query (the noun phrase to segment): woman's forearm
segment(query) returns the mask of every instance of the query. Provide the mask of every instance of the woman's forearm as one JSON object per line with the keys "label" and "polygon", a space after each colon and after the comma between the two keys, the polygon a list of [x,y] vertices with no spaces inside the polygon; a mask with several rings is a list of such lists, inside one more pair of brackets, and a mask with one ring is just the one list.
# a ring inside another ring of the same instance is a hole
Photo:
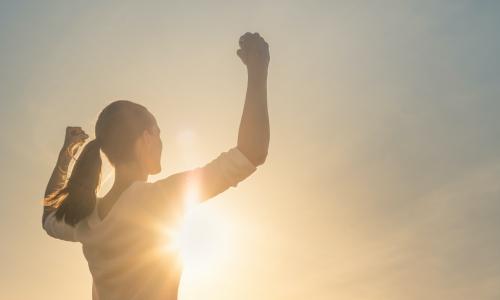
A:
{"label": "woman's forearm", "polygon": [[68,168],[71,161],[71,156],[64,146],[59,152],[58,159],[54,168],[51,176],[47,185],[45,193],[45,197],[56,191],[64,186],[66,179]]}
{"label": "woman's forearm", "polygon": [[[70,155],[64,146],[60,151],[56,164],[54,168],[51,176],[47,185],[45,193],[45,198],[49,196],[49,195],[63,187],[65,183],[68,169],[71,159]],[[44,206],[42,218],[42,224],[44,224],[46,218],[55,208],[48,206]]]}
{"label": "woman's forearm", "polygon": [[263,69],[248,69],[248,82],[244,107],[239,129],[238,138],[238,149],[242,152],[256,165],[263,164],[267,156],[270,137],[269,120],[267,102],[267,68]]}

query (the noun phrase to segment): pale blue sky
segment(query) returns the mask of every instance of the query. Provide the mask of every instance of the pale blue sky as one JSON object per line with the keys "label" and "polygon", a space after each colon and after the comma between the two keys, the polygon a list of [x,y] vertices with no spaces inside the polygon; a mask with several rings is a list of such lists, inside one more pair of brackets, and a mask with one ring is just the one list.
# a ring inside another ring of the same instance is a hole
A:
{"label": "pale blue sky", "polygon": [[116,1],[16,1],[0,3],[0,120],[2,142],[0,146],[1,187],[5,197],[0,203],[0,233],[4,239],[0,252],[0,291],[5,299],[67,299],[67,293],[78,293],[73,299],[90,299],[91,277],[79,245],[51,239],[41,228],[41,207],[37,201],[43,193],[63,140],[65,125],[82,126],[92,137],[96,116],[108,102],[125,98],[146,105],[155,115],[162,130],[164,175],[202,164],[236,144],[237,130],[243,106],[246,74],[236,54],[237,40],[245,31],[258,32],[270,43],[269,104],[271,139],[268,159],[250,179],[206,204],[206,210],[219,212],[232,226],[232,255],[208,281],[191,276],[197,270],[189,270],[181,288],[181,299],[264,299],[374,300],[427,299],[500,299],[500,291],[500,117],[500,37],[500,4],[496,1],[231,1]]}

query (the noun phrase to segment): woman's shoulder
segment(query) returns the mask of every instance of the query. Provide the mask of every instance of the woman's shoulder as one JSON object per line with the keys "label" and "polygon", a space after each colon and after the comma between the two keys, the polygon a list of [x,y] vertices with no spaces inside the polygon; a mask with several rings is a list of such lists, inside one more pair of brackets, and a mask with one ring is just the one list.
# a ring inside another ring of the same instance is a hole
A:
{"label": "woman's shoulder", "polygon": [[151,217],[155,217],[161,219],[171,219],[184,211],[184,203],[181,198],[177,197],[167,190],[164,185],[158,183],[158,181],[154,182],[141,182],[135,182],[130,188],[126,201],[131,203],[127,207],[131,207],[137,215],[143,213]]}
{"label": "woman's shoulder", "polygon": [[140,181],[135,181],[128,188],[123,195],[126,202],[132,206],[140,205],[142,207],[151,205],[153,203],[158,201],[158,198],[162,198],[163,190],[156,184],[152,182]]}

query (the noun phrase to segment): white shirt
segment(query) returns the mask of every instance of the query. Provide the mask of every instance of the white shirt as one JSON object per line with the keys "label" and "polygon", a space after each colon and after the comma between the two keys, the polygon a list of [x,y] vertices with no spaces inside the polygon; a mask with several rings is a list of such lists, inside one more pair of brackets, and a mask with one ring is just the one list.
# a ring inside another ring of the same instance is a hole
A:
{"label": "white shirt", "polygon": [[189,170],[176,179],[163,179],[152,183],[140,181],[133,182],[120,196],[103,220],[97,215],[97,205],[89,216],[83,219],[73,227],[55,218],[55,211],[48,215],[43,225],[46,233],[55,238],[67,241],[80,242],[93,279],[92,300],[154,300],[159,299],[164,300],[177,299],[178,287],[182,269],[177,249],[170,247],[169,233],[178,226],[186,211],[188,198],[196,197],[197,187],[205,186],[212,189],[211,197],[237,184],[256,171],[256,167],[248,159],[237,147],[233,147],[202,167]]}

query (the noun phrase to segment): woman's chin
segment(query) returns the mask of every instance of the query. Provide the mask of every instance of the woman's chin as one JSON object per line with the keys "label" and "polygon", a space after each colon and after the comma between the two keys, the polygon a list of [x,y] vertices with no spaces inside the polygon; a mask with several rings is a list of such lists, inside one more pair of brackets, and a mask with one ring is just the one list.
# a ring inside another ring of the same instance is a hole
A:
{"label": "woman's chin", "polygon": [[150,175],[155,175],[161,172],[162,169],[161,166],[156,167],[155,169],[151,170]]}

